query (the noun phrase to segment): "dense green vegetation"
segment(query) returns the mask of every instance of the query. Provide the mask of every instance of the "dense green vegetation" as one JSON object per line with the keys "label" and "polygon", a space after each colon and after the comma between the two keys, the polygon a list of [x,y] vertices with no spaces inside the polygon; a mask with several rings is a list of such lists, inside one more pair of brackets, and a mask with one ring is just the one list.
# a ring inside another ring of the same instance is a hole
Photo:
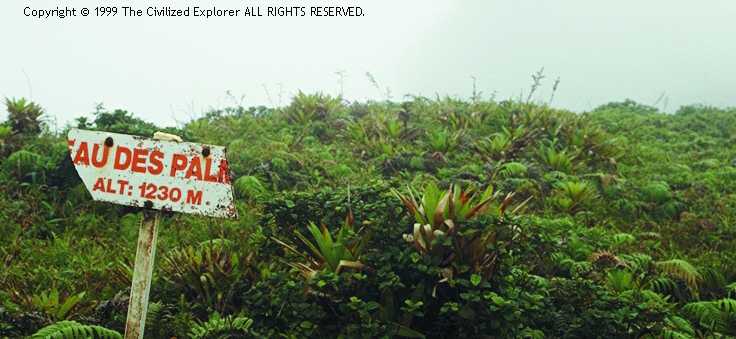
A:
{"label": "dense green vegetation", "polygon": [[[736,110],[694,106],[669,114],[632,102],[611,103],[581,115],[527,102],[414,98],[404,102],[346,103],[335,96],[298,94],[287,108],[235,107],[214,111],[179,128],[165,129],[190,141],[227,145],[241,219],[227,221],[181,215],[163,217],[145,336],[153,338],[322,337],[657,338],[722,338],[736,336]],[[91,201],[69,161],[64,131],[54,134],[44,125],[42,107],[24,100],[7,100],[8,120],[0,125],[0,261],[0,337],[117,337],[123,331],[140,210]],[[77,119],[77,127],[151,136],[159,128],[125,111],[98,108],[91,119]]]}

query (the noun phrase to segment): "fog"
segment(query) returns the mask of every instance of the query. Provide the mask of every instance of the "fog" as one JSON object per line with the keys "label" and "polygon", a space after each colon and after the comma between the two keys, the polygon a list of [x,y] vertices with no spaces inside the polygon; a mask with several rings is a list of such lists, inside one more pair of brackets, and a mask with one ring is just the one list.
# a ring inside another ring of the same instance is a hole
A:
{"label": "fog", "polygon": [[[81,115],[89,115],[100,102],[108,108],[124,108],[147,120],[168,125],[186,121],[211,109],[231,105],[285,105],[293,93],[321,91],[335,95],[342,92],[347,100],[386,99],[402,100],[405,94],[469,98],[473,91],[473,78],[482,95],[500,100],[528,95],[532,73],[544,67],[545,80],[533,99],[548,103],[555,78],[561,81],[552,105],[581,112],[608,102],[629,98],[671,112],[681,105],[698,104],[736,107],[736,2],[731,0],[687,1],[590,1],[576,0],[436,1],[400,0],[295,1],[288,5],[338,4],[360,6],[366,11],[364,17],[322,18],[309,17],[169,18],[83,17],[41,20],[23,16],[23,7],[52,8],[58,6],[93,7],[102,3],[145,7],[166,5],[235,7],[288,4],[276,1],[209,0],[191,1],[122,1],[0,0],[0,97],[30,97],[47,109],[49,118],[62,125]],[[368,78],[369,71],[380,88]]]}

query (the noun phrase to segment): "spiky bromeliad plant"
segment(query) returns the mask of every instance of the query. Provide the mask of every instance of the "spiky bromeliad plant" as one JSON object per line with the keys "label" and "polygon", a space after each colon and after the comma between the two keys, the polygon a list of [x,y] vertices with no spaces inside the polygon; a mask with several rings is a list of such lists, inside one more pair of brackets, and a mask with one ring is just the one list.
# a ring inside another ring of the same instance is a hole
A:
{"label": "spiky bromeliad plant", "polygon": [[51,291],[32,296],[31,303],[37,309],[41,311],[53,320],[64,320],[69,318],[73,313],[74,309],[78,307],[80,303],[84,298],[86,292],[82,292],[78,294],[74,294],[70,295],[65,298],[61,297],[59,291],[56,289],[52,289]]}
{"label": "spiky bromeliad plant", "polygon": [[503,158],[508,150],[512,145],[512,140],[510,135],[506,133],[497,133],[492,136],[478,141],[474,145],[476,152],[486,160],[499,160]]}
{"label": "spiky bromeliad plant", "polygon": [[462,131],[452,132],[445,130],[437,130],[427,134],[428,141],[428,145],[431,151],[435,152],[446,153],[452,150],[458,146],[462,137]]}
{"label": "spiky bromeliad plant", "polygon": [[521,152],[524,148],[530,144],[539,133],[539,129],[530,129],[523,125],[510,128],[503,127],[501,132],[495,133],[491,136],[474,143],[474,149],[484,160],[489,161],[493,160],[496,161],[508,159],[515,159],[517,154]]}
{"label": "spiky bromeliad plant", "polygon": [[569,174],[573,173],[575,169],[575,162],[576,154],[568,152],[567,150],[557,150],[554,144],[550,146],[542,146],[538,151],[539,158],[546,167],[554,171],[558,171]]}
{"label": "spiky bromeliad plant", "polygon": [[557,208],[568,213],[575,214],[587,208],[587,206],[598,198],[598,194],[594,186],[585,181],[565,181],[556,183],[551,200],[552,204]]}
{"label": "spiky bromeliad plant", "polygon": [[347,268],[359,270],[366,266],[359,261],[369,237],[366,233],[360,234],[362,230],[354,231],[352,213],[350,213],[342,226],[337,232],[334,238],[325,224],[318,226],[311,221],[307,227],[312,237],[312,242],[303,234],[299,230],[295,230],[295,235],[303,244],[308,249],[308,253],[303,253],[295,247],[275,238],[272,239],[282,246],[288,251],[302,258],[305,262],[287,262],[287,264],[299,270],[305,278],[310,279],[318,272],[323,270],[338,273]]}
{"label": "spiky bromeliad plant", "polygon": [[[445,278],[451,278],[453,274],[462,273],[460,267],[467,266],[487,279],[493,273],[498,255],[489,250],[496,240],[496,230],[488,228],[481,230],[463,228],[464,223],[483,214],[492,213],[497,217],[502,218],[512,203],[514,193],[507,194],[503,197],[490,186],[481,194],[472,189],[464,190],[452,184],[445,192],[433,184],[428,184],[425,188],[420,200],[416,199],[417,194],[410,188],[408,196],[394,190],[395,195],[399,198],[416,220],[412,233],[404,236],[406,241],[412,243],[419,253],[440,259],[440,265],[444,267],[443,274]],[[525,205],[526,200],[512,209],[515,213]]]}
{"label": "spiky bromeliad plant", "polygon": [[202,243],[198,246],[188,246],[175,249],[163,256],[161,268],[163,280],[173,289],[190,301],[205,305],[209,308],[221,312],[227,309],[231,304],[231,299],[235,294],[238,284],[245,279],[255,280],[255,273],[253,269],[254,252],[233,249],[230,243],[224,239],[212,239]]}

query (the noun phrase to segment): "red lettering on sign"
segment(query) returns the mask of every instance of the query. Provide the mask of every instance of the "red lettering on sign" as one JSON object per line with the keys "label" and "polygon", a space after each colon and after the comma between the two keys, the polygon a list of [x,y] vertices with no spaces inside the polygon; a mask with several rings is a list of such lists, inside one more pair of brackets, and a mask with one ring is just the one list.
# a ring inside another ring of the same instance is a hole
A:
{"label": "red lettering on sign", "polygon": [[162,162],[164,155],[161,151],[155,150],[150,153],[150,157],[149,161],[150,165],[148,167],[148,172],[151,174],[157,175],[161,174],[164,168]]}
{"label": "red lettering on sign", "polygon": [[121,180],[118,180],[120,194],[124,194],[124,193],[128,187],[129,181],[120,179]]}
{"label": "red lettering on sign", "polygon": [[116,193],[116,192],[112,187],[112,179],[107,179],[107,193]]}
{"label": "red lettering on sign", "polygon": [[197,180],[202,180],[202,177],[201,162],[199,157],[194,157],[191,162],[189,166],[185,177],[187,178],[196,177]]}
{"label": "red lettering on sign", "polygon": [[191,204],[201,205],[202,199],[202,191],[198,191],[192,190],[191,189],[187,191],[186,203]]}
{"label": "red lettering on sign", "polygon": [[186,169],[187,161],[187,159],[185,155],[179,154],[174,154],[172,158],[172,164],[170,172],[170,176],[174,177],[175,176],[177,171],[184,170]]}
{"label": "red lettering on sign", "polygon": [[71,151],[75,143],[76,139],[68,139],[68,149],[71,153]]}
{"label": "red lettering on sign", "polygon": [[78,165],[80,164],[85,165],[89,165],[89,154],[87,142],[81,142],[78,149],[74,159],[73,162]]}
{"label": "red lettering on sign", "polygon": [[92,190],[93,191],[105,191],[104,182],[104,178],[101,178],[101,177],[97,179]]}
{"label": "red lettering on sign", "polygon": [[[114,169],[119,170],[125,170],[130,166],[132,154],[131,150],[127,148],[122,146],[118,146],[116,152],[115,160]],[[124,154],[125,160],[121,159]]]}
{"label": "red lettering on sign", "polygon": [[[99,144],[94,144],[93,149],[91,162],[94,167],[101,168],[105,166],[107,162],[109,154],[109,147],[103,147]],[[99,158],[99,152],[100,148],[103,148],[102,157],[101,161]]]}
{"label": "red lettering on sign", "polygon": [[218,176],[217,180],[218,182],[227,184],[230,183],[229,170],[227,161],[223,158],[220,162]]}
{"label": "red lettering on sign", "polygon": [[147,149],[139,148],[135,148],[133,151],[131,170],[137,173],[146,173],[146,157],[149,152]]}
{"label": "red lettering on sign", "polygon": [[204,180],[210,182],[218,182],[218,177],[217,175],[213,175],[211,174],[212,168],[212,159],[208,157],[208,158],[205,159],[205,173]]}

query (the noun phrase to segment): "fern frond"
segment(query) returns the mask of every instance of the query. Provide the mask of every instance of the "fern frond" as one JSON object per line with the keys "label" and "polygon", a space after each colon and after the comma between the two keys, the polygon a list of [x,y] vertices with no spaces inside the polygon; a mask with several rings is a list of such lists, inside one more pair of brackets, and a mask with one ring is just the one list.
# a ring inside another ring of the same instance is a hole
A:
{"label": "fern frond", "polygon": [[719,288],[722,286],[726,285],[726,280],[724,276],[720,270],[713,268],[707,267],[705,268],[700,268],[699,271],[702,277],[703,286],[710,287]]}
{"label": "fern frond", "polygon": [[723,326],[723,320],[717,304],[711,301],[701,301],[686,304],[682,309],[684,313],[698,320],[703,326],[710,328],[718,328]]}
{"label": "fern frond", "polygon": [[616,233],[612,238],[615,247],[616,246],[620,246],[625,244],[634,242],[636,239],[636,237],[628,233]]}
{"label": "fern frond", "polygon": [[655,262],[655,266],[659,269],[658,270],[675,278],[683,280],[693,292],[697,293],[698,289],[698,285],[702,280],[702,276],[698,270],[691,264],[685,260],[677,259],[673,259],[669,260]]}
{"label": "fern frond", "polygon": [[667,329],[663,331],[662,336],[663,339],[691,339],[695,338],[694,336],[679,332]]}
{"label": "fern frond", "polygon": [[62,321],[47,326],[41,329],[30,337],[33,339],[84,339],[90,338],[107,339],[122,339],[122,335],[115,331],[100,326],[92,325],[87,325],[81,324],[75,321]]}
{"label": "fern frond", "polygon": [[695,335],[695,331],[690,323],[686,319],[676,316],[672,316],[665,319],[665,324],[673,331],[677,331],[680,335],[684,335],[689,338]]}
{"label": "fern frond", "polygon": [[163,304],[160,302],[151,302],[148,306],[146,318],[145,320],[147,329],[152,327],[156,325],[161,319],[163,312]]}
{"label": "fern frond", "polygon": [[671,279],[667,277],[657,277],[647,283],[647,288],[659,293],[666,294],[672,294],[677,288],[677,283]]}
{"label": "fern frond", "polygon": [[732,314],[736,315],[736,300],[729,298],[725,298],[718,301],[717,302],[720,310],[724,312],[729,314],[734,313]]}
{"label": "fern frond", "polygon": [[626,265],[628,267],[635,272],[647,270],[647,269],[652,261],[652,257],[648,255],[641,253],[635,253],[633,254],[624,254],[620,256],[620,257]]}
{"label": "fern frond", "polygon": [[195,339],[234,338],[256,338],[257,334],[251,329],[253,323],[252,319],[242,316],[234,317],[232,316],[222,317],[217,313],[213,313],[208,321],[203,323],[194,325],[190,332],[190,338]]}
{"label": "fern frond", "polygon": [[736,295],[736,282],[735,282],[727,285],[726,286],[726,290],[728,291],[729,295],[730,298],[732,295]]}

